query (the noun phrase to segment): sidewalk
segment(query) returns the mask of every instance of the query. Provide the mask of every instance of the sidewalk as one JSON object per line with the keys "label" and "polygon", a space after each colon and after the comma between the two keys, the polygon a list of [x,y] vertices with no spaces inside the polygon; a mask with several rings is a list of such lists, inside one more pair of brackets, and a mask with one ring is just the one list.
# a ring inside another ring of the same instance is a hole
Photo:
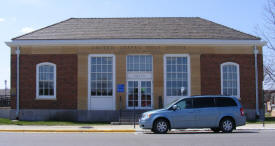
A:
{"label": "sidewalk", "polygon": [[[86,126],[36,126],[38,125],[33,126],[29,126],[11,125],[0,125],[0,132],[139,132],[146,131],[141,129],[137,124],[135,129],[133,125],[106,125]],[[275,124],[265,124],[264,128],[262,124],[248,124],[244,126],[237,127],[237,130],[275,130]],[[198,130],[206,130],[204,129],[195,129]],[[187,130],[193,130],[191,129],[184,129]]]}

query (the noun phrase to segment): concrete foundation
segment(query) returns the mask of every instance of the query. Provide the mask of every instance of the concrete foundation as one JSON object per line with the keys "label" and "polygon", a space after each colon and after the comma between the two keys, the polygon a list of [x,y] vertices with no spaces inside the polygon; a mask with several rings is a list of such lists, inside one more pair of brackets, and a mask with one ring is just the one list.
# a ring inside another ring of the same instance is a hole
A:
{"label": "concrete foundation", "polygon": [[10,118],[10,113],[11,109],[9,108],[0,108],[0,118]]}
{"label": "concrete foundation", "polygon": [[[244,109],[245,115],[247,120],[251,120],[252,121],[257,119],[256,112],[256,110],[254,109]],[[260,114],[258,118],[263,119],[264,115],[264,110],[260,110],[260,112],[259,110]]]}
{"label": "concrete foundation", "polygon": [[[119,119],[119,111],[103,110],[90,111],[84,110],[62,110],[42,109],[34,109],[36,110],[30,109],[23,109],[25,110],[20,110],[20,113],[19,120],[34,121],[46,121],[50,120],[55,121],[77,121],[88,122],[86,121],[95,122],[107,122],[118,121]],[[10,115],[9,118],[12,119],[16,119],[16,114],[15,116],[16,109],[15,111],[14,109],[10,111]]]}
{"label": "concrete foundation", "polygon": [[[20,110],[20,115],[19,120],[34,121],[45,121],[49,120],[56,121],[75,121],[88,122],[86,121],[95,122],[115,122],[119,121],[119,111],[107,110],[95,110],[91,111],[85,110],[67,110],[61,109],[63,110],[43,109],[22,109],[24,110]],[[16,119],[16,114],[15,116],[16,110],[14,109],[3,108],[5,109],[0,109],[0,116],[1,118],[5,118]],[[254,109],[245,109],[245,113],[247,120],[256,120],[256,110]],[[264,110],[260,110],[260,117],[258,118],[263,118],[264,114]]]}

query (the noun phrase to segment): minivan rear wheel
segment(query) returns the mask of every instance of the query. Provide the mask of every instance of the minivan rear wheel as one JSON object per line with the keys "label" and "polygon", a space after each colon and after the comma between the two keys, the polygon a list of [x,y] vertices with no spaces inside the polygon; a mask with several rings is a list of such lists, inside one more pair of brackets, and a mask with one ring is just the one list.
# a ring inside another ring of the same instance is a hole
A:
{"label": "minivan rear wheel", "polygon": [[234,127],[234,123],[232,119],[230,118],[225,118],[221,120],[220,125],[220,130],[225,133],[229,133],[233,131]]}
{"label": "minivan rear wheel", "polygon": [[168,129],[169,129],[169,125],[167,121],[164,119],[159,119],[155,121],[154,124],[152,131],[155,133],[163,134],[167,133]]}

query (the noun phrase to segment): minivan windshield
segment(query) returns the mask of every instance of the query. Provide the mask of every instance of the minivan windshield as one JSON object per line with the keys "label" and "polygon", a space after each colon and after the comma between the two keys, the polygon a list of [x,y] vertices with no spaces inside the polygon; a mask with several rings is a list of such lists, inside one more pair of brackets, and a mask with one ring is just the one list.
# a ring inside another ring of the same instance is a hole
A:
{"label": "minivan windshield", "polygon": [[168,109],[169,108],[173,105],[177,103],[179,101],[183,99],[178,99],[176,100],[175,100],[165,106],[164,109]]}

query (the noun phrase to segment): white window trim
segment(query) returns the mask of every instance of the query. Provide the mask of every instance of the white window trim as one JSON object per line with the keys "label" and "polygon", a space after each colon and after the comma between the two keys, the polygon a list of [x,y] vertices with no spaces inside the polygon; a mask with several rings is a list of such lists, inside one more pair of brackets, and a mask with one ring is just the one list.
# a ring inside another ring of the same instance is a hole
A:
{"label": "white window trim", "polygon": [[233,65],[237,67],[237,96],[236,96],[239,100],[240,98],[240,77],[239,64],[238,64],[234,62],[225,62],[220,65],[221,80],[221,93],[223,96],[223,66],[228,65]]}
{"label": "white window trim", "polygon": [[[41,100],[56,100],[56,65],[53,63],[47,62],[43,62],[36,65],[36,99]],[[44,65],[49,65],[54,67],[54,94],[53,96],[49,96],[39,95],[39,67]]]}
{"label": "white window trim", "polygon": [[[116,63],[116,59],[114,54],[89,54],[88,57],[88,110],[92,110],[89,108],[91,107],[90,102],[90,98],[113,98],[113,110],[117,109],[116,108],[116,77],[115,79],[116,75],[116,67],[115,69]],[[112,57],[113,59],[113,65],[112,63],[113,69],[112,67],[113,71],[113,96],[93,96],[89,95],[91,94],[91,85],[90,81],[91,67],[91,57]]]}
{"label": "white window trim", "polygon": [[[163,66],[164,70],[164,104],[168,104],[166,103],[167,101],[165,100],[169,97],[173,97],[178,98],[187,97],[191,95],[191,67],[190,58],[189,54],[166,54],[162,57],[164,57],[164,68]],[[188,72],[187,78],[188,80],[187,79],[188,83],[188,92],[186,96],[166,96],[166,87],[167,89],[166,80],[167,80],[166,77],[166,58],[169,57],[187,57],[187,64],[188,68],[187,66],[188,71],[187,74]]]}

